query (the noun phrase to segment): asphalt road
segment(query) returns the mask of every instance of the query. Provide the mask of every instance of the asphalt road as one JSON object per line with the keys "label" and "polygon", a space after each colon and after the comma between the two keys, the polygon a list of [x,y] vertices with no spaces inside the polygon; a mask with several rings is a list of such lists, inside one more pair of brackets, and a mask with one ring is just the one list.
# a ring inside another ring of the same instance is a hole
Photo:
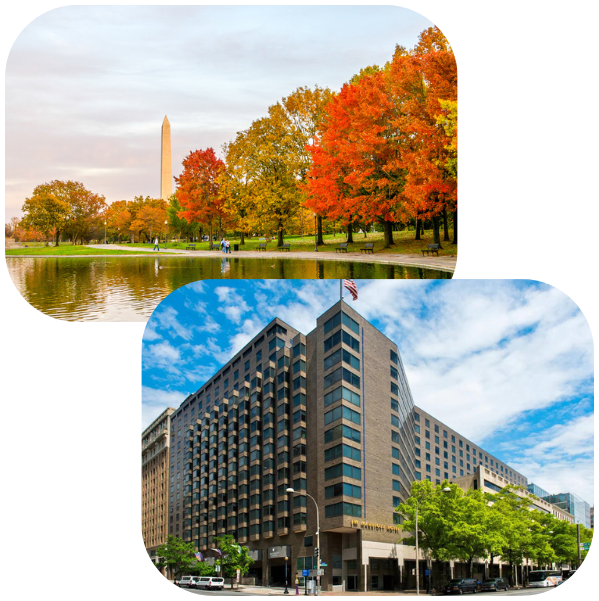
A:
{"label": "asphalt road", "polygon": [[[190,589],[185,589],[192,593],[209,596],[228,595],[259,596],[264,596],[264,594],[232,591],[228,588],[222,591],[210,591]],[[522,596],[537,595],[553,589],[550,588],[546,589],[538,588],[529,588],[525,589],[518,589],[507,591],[508,592],[501,591],[499,596]],[[478,592],[477,596],[495,596],[498,594],[494,592]],[[282,593],[271,593],[268,595],[282,595]]]}

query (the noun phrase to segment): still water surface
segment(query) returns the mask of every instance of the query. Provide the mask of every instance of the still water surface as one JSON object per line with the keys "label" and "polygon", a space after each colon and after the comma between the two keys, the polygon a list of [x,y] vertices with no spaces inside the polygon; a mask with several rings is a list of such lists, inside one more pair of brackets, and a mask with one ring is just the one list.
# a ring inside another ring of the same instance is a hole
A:
{"label": "still water surface", "polygon": [[159,258],[139,256],[124,257],[110,257],[7,258],[9,273],[17,289],[32,306],[49,316],[70,321],[147,321],[155,307],[171,292],[189,283],[203,279],[237,278],[242,279],[339,279],[343,278],[360,279],[382,278],[391,279],[448,279],[453,274],[441,271],[394,265],[361,263],[346,261],[328,261],[293,259],[282,259],[170,257]]}

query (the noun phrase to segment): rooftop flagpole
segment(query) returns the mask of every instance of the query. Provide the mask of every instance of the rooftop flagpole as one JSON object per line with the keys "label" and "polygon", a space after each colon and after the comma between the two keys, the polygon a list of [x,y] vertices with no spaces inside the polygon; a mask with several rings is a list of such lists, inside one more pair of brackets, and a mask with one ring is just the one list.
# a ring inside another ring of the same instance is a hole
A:
{"label": "rooftop flagpole", "polygon": [[343,299],[343,279],[340,279],[340,301],[344,300]]}

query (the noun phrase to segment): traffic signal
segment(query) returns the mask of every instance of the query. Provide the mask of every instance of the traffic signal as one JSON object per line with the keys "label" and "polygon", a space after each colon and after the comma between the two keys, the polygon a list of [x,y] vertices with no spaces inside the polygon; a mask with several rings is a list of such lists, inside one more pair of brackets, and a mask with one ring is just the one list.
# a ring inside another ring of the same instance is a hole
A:
{"label": "traffic signal", "polygon": [[319,556],[319,549],[316,547],[314,550],[314,556],[317,557]]}

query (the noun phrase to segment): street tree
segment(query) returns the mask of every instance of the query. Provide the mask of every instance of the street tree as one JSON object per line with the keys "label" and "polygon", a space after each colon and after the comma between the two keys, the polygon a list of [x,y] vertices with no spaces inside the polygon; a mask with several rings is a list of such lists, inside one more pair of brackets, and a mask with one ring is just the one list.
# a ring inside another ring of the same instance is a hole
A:
{"label": "street tree", "polygon": [[517,490],[525,491],[520,487],[510,486],[505,487],[497,493],[485,493],[487,499],[491,504],[490,509],[494,512],[498,512],[499,516],[492,522],[501,527],[500,536],[502,540],[500,546],[500,556],[510,565],[510,583],[514,584],[513,571],[515,566],[522,564],[523,558],[531,555],[532,543],[531,527],[533,518],[529,509],[530,501],[525,494],[517,494]]}
{"label": "street tree", "polygon": [[[418,510],[418,535],[419,547],[424,553],[428,563],[431,559],[437,562],[447,561],[453,558],[451,546],[453,525],[457,518],[459,500],[464,493],[455,485],[445,481],[438,485],[433,485],[428,479],[418,482],[413,482],[410,497],[396,508],[396,512],[403,516],[402,531],[414,534],[402,539],[404,544],[415,545],[415,532],[416,511]],[[438,581],[440,575],[437,569],[432,569],[431,573]],[[446,488],[450,488],[452,492],[446,493],[442,491]]]}
{"label": "street tree", "polygon": [[479,490],[470,489],[458,497],[455,516],[455,520],[452,525],[451,538],[449,549],[453,556],[467,563],[468,567],[468,577],[472,577],[474,559],[478,557],[486,557],[489,548],[494,548],[499,540],[497,534],[489,529],[490,524],[489,515],[490,511],[484,494]]}
{"label": "street tree", "polygon": [[[253,560],[249,555],[249,549],[238,544],[232,535],[223,535],[214,538],[214,542],[221,555],[219,560],[222,570],[222,577],[234,579],[239,568],[241,576],[247,574]],[[233,588],[233,579],[231,582],[231,588]]]}
{"label": "street tree", "polygon": [[166,543],[160,546],[156,550],[156,554],[159,559],[158,568],[166,567],[172,572],[175,578],[177,578],[184,574],[197,569],[198,562],[195,556],[195,551],[193,543],[188,543],[177,537],[169,535]]}

